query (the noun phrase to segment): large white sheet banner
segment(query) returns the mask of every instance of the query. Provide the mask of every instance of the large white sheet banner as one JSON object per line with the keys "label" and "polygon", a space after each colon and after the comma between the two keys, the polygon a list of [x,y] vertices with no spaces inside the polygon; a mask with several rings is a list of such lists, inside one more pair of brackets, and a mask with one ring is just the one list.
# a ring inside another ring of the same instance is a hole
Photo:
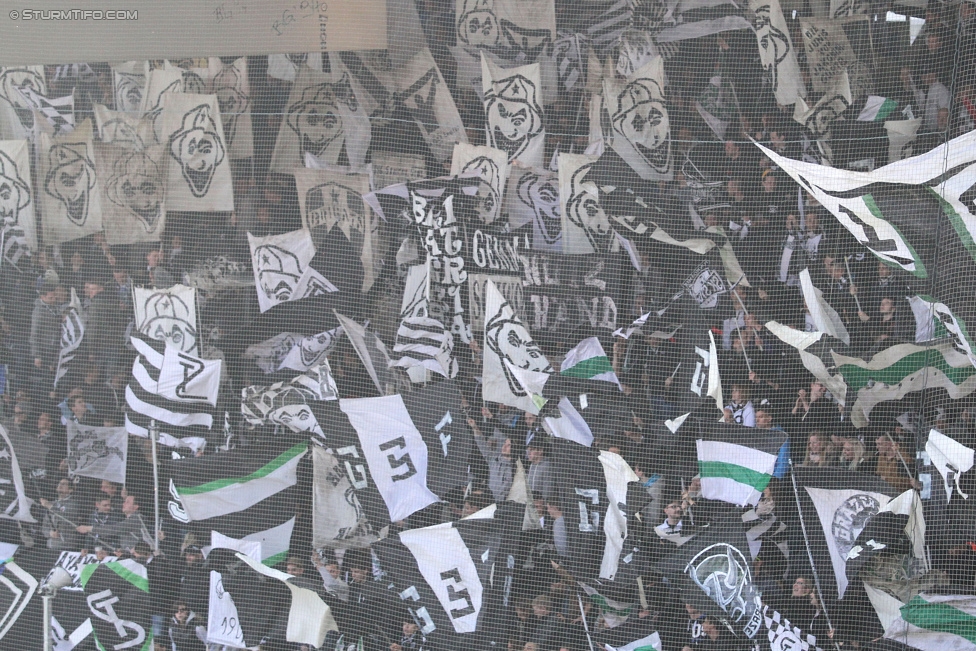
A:
{"label": "large white sheet banner", "polygon": [[456,105],[442,75],[429,50],[425,48],[412,57],[403,68],[397,71],[396,78],[399,82],[404,104],[418,125],[427,144],[435,158],[440,161],[446,161],[451,158],[454,145],[460,142],[467,143],[467,136]]}
{"label": "large white sheet banner", "polygon": [[101,171],[102,209],[106,241],[111,245],[129,244],[160,241],[165,225],[165,197],[166,167],[165,150],[162,145],[153,145],[142,150],[131,150],[119,145],[97,142],[95,146],[95,160],[97,168]]}
{"label": "large white sheet banner", "polygon": [[541,98],[541,78],[539,64],[533,64],[506,69],[500,68],[483,55],[482,60],[484,100],[487,142],[490,146],[507,152],[509,162],[516,162],[528,166],[543,167],[545,131]]}
{"label": "large white sheet banner", "polygon": [[195,299],[196,289],[179,284],[166,289],[133,288],[133,302],[135,326],[138,331],[157,341],[163,341],[184,352],[195,354],[197,349],[198,330]]}
{"label": "large white sheet banner", "polygon": [[547,170],[513,166],[504,200],[510,228],[514,230],[531,222],[533,229],[533,237],[531,245],[532,250],[562,253],[563,247],[558,173]]}
{"label": "large white sheet banner", "polygon": [[767,76],[773,87],[777,103],[787,106],[794,104],[798,98],[806,98],[806,91],[796,54],[785,18],[778,0],[750,0],[749,9],[755,13],[755,28],[759,49],[760,59]]}
{"label": "large white sheet banner", "polygon": [[141,114],[144,94],[149,72],[147,61],[126,61],[112,66],[113,90],[115,105],[115,110],[135,116]]}
{"label": "large white sheet banner", "polygon": [[44,67],[40,65],[0,67],[0,137],[13,140],[33,138],[34,129],[34,117],[31,105],[21,90],[26,88],[42,96],[46,94]]}
{"label": "large white sheet banner", "polygon": [[469,145],[465,143],[458,143],[454,149],[450,174],[455,175],[476,175],[485,182],[482,192],[487,193],[483,198],[481,218],[487,223],[492,223],[500,213],[510,167],[506,152],[490,147]]}
{"label": "large white sheet banner", "polygon": [[2,256],[13,265],[18,265],[23,256],[37,250],[37,239],[35,209],[35,197],[32,186],[30,163],[30,147],[27,140],[0,141],[0,217],[3,221],[2,226]]}
{"label": "large white sheet banner", "polygon": [[150,121],[141,118],[140,116],[112,110],[102,104],[95,104],[93,109],[100,142],[118,145],[131,150],[143,150],[154,142],[155,138]]}
{"label": "large white sheet banner", "polygon": [[260,310],[264,312],[283,302],[298,300],[337,291],[336,287],[310,265],[316,251],[310,234],[307,230],[302,229],[278,235],[256,237],[248,233],[248,238]]}
{"label": "large white sheet banner", "polygon": [[216,95],[220,109],[228,155],[231,160],[250,158],[253,154],[253,133],[251,115],[251,93],[248,76],[247,58],[241,57],[228,64],[224,64],[219,58],[213,57],[209,58],[210,81],[210,92]]}
{"label": "large white sheet banner", "polygon": [[801,28],[813,90],[819,93],[829,92],[834,80],[846,70],[849,76],[852,95],[854,101],[874,92],[874,74],[870,46],[870,17],[861,15],[835,19],[801,18]]}
{"label": "large white sheet banner", "polygon": [[146,85],[142,97],[141,110],[143,118],[149,121],[152,126],[155,142],[163,142],[162,123],[162,117],[166,95],[170,93],[184,93],[183,72],[180,68],[169,67],[152,70],[148,73]]}
{"label": "large white sheet banner", "polygon": [[70,133],[54,137],[42,132],[39,137],[39,150],[40,166],[38,181],[41,185],[40,200],[44,238],[45,244],[57,244],[77,239],[103,230],[100,191],[95,164],[91,122],[87,119]]}
{"label": "large white sheet banner", "polygon": [[612,233],[609,217],[600,205],[599,190],[594,182],[586,180],[586,176],[599,157],[595,156],[568,154],[559,154],[558,161],[559,194],[562,229],[563,252],[567,254],[589,254],[606,252]]}

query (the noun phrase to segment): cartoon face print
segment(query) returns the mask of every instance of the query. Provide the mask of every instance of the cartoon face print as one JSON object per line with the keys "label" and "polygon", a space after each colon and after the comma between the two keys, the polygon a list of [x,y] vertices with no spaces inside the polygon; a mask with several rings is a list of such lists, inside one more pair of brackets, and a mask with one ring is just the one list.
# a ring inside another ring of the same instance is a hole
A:
{"label": "cartoon face print", "polygon": [[500,203],[499,188],[501,181],[501,172],[494,160],[484,156],[479,156],[470,161],[461,169],[461,174],[476,174],[486,182],[479,185],[479,193],[485,213],[494,217]]}
{"label": "cartoon face print", "polygon": [[225,158],[225,150],[214,120],[211,114],[210,104],[200,104],[184,114],[181,128],[170,137],[169,146],[169,154],[179,163],[183,176],[194,197],[206,197],[217,168]]}
{"label": "cartoon face print", "polygon": [[142,152],[130,152],[118,158],[115,163],[112,175],[106,183],[106,194],[113,203],[125,208],[138,217],[145,227],[147,232],[152,232],[156,227],[162,215],[163,187],[161,172],[155,162]]}
{"label": "cartoon face print", "polygon": [[194,350],[196,346],[198,334],[195,322],[194,312],[186,302],[179,298],[168,293],[161,292],[152,294],[146,299],[144,308],[145,320],[140,331],[156,340],[168,342],[182,351],[186,352]]}
{"label": "cartoon face print", "polygon": [[596,187],[592,183],[583,181],[593,164],[588,164],[580,167],[573,175],[571,179],[571,193],[567,205],[567,217],[584,231],[592,247],[599,252],[602,248],[602,244],[611,232],[610,222],[606,213],[600,204]]}
{"label": "cartoon face print", "polygon": [[547,246],[553,246],[561,240],[562,230],[558,183],[558,178],[553,174],[526,173],[518,180],[517,191],[520,202],[532,209],[535,217],[534,221],[536,230]]}
{"label": "cartoon face print", "polygon": [[332,182],[328,182],[309,189],[306,194],[306,208],[307,220],[309,228],[323,224],[338,224],[348,238],[353,230],[362,233],[366,230],[366,217],[364,203],[360,194],[353,188]]}
{"label": "cartoon face print", "polygon": [[506,301],[499,312],[485,323],[486,344],[502,360],[510,390],[516,396],[526,395],[520,384],[504,363],[506,359],[516,367],[522,369],[545,372],[553,372],[539,345],[532,340],[526,328],[513,316],[505,318],[504,314],[514,314],[510,304]]}
{"label": "cartoon face print", "polygon": [[217,97],[223,123],[225,135],[228,142],[232,142],[236,133],[239,118],[247,109],[249,105],[249,98],[242,90],[244,82],[238,69],[232,65],[224,67],[213,79],[213,92]]}
{"label": "cartoon face print", "polygon": [[457,22],[457,35],[460,42],[466,45],[474,47],[493,47],[499,42],[499,30],[498,21],[494,12],[493,0],[465,0]]}
{"label": "cartoon face print", "polygon": [[508,153],[510,163],[525,151],[531,139],[541,134],[543,130],[542,109],[538,101],[537,88],[532,81],[521,75],[517,75],[496,82],[485,94],[486,117],[489,141],[492,146]]}
{"label": "cartoon face print", "polygon": [[278,246],[269,244],[257,247],[254,252],[254,259],[257,263],[258,283],[260,288],[268,298],[279,302],[291,300],[303,274],[304,269],[296,255]]}
{"label": "cartoon face print", "polygon": [[287,124],[299,137],[299,159],[303,162],[306,151],[316,156],[322,156],[332,144],[341,144],[344,134],[341,110],[346,109],[351,112],[356,112],[359,107],[348,76],[344,74],[338,83],[325,83],[306,87],[302,92],[301,99],[288,107]]}
{"label": "cartoon face print", "polygon": [[25,179],[21,177],[20,173],[14,161],[5,152],[0,152],[0,216],[4,228],[14,227],[18,225],[21,211],[31,203],[31,195],[29,187]]}
{"label": "cartoon face print", "polygon": [[116,106],[116,110],[128,113],[140,113],[143,95],[146,78],[143,74],[130,73],[115,71],[114,76]]}
{"label": "cartoon face print", "polygon": [[758,35],[759,47],[768,54],[764,59],[771,62],[764,66],[765,71],[775,89],[776,83],[777,65],[783,62],[789,54],[790,44],[787,35],[772,24],[770,6],[765,4],[756,10],[756,19],[755,28]]}
{"label": "cartoon face print", "polygon": [[617,110],[611,119],[615,133],[623,138],[634,147],[641,157],[660,173],[668,173],[670,166],[670,126],[661,88],[653,79],[642,78],[627,84],[617,98]]}
{"label": "cartoon face print", "polygon": [[7,68],[0,70],[0,99],[12,107],[22,127],[26,130],[32,130],[34,122],[33,110],[25,95],[20,91],[24,89],[32,91],[38,95],[43,95],[45,86],[43,78],[36,72],[26,68]]}
{"label": "cartoon face print", "polygon": [[191,70],[184,70],[182,74],[183,92],[189,94],[205,94],[208,92],[207,83],[199,74]]}
{"label": "cartoon face print", "polygon": [[301,361],[304,366],[310,367],[320,363],[326,352],[332,347],[334,341],[333,332],[327,331],[313,336],[302,338],[298,343]]}
{"label": "cartoon face print", "polygon": [[90,194],[96,180],[94,164],[88,154],[86,143],[54,144],[48,153],[48,173],[45,179],[45,193],[57,199],[62,205],[64,215],[76,226],[84,226],[88,216]]}

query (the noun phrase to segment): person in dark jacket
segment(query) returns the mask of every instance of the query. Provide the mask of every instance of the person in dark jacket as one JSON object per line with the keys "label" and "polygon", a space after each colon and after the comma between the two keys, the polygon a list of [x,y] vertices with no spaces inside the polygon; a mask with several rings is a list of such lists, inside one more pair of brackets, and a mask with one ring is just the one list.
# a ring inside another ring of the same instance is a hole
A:
{"label": "person in dark jacket", "polygon": [[105,289],[110,283],[98,275],[92,275],[85,281],[84,289],[88,304],[86,312],[85,333],[84,343],[90,360],[98,365],[106,374],[118,364],[123,337],[124,325],[117,298]]}
{"label": "person in dark jacket", "polygon": [[32,313],[29,339],[30,353],[33,360],[35,381],[47,389],[53,385],[53,379],[60,349],[61,322],[60,298],[63,292],[57,280],[52,278],[45,278],[42,282]]}
{"label": "person in dark jacket", "polygon": [[206,622],[196,613],[192,611],[185,601],[177,600],[173,605],[173,611],[167,631],[167,647],[173,651],[206,651]]}

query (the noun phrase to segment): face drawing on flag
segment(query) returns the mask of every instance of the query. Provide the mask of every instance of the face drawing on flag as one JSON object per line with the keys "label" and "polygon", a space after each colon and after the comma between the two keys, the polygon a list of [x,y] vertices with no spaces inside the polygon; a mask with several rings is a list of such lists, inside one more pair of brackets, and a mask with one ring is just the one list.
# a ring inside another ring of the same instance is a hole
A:
{"label": "face drawing on flag", "polygon": [[156,95],[155,102],[152,107],[147,108],[143,117],[148,120],[153,126],[153,131],[158,134],[158,122],[162,114],[163,108],[164,97],[167,93],[176,92],[181,92],[183,87],[182,80],[178,78]]}
{"label": "face drawing on flag", "polygon": [[519,157],[529,145],[530,140],[538,136],[543,132],[542,109],[538,99],[538,90],[533,82],[521,74],[497,81],[485,94],[484,98],[489,141],[490,145],[507,153],[510,162]]}
{"label": "face drawing on flag", "polygon": [[193,196],[198,198],[206,196],[217,168],[225,158],[224,146],[211,113],[210,104],[201,104],[184,114],[181,128],[170,137],[169,146],[169,153],[180,165],[183,175]]}
{"label": "face drawing on flag", "polygon": [[354,94],[348,76],[344,74],[338,83],[324,83],[307,87],[303,91],[299,101],[288,107],[287,124],[299,137],[299,164],[303,164],[305,153],[310,153],[321,158],[329,148],[341,146],[344,140],[344,131],[340,105],[355,113],[359,108],[358,101]]}
{"label": "face drawing on flag", "polygon": [[307,227],[310,229],[318,225],[339,224],[344,233],[349,233],[350,228],[361,233],[366,231],[366,214],[362,196],[353,188],[332,182],[328,182],[308,189],[306,196]]}
{"label": "face drawing on flag", "polygon": [[437,90],[440,83],[440,78],[436,68],[431,68],[404,92],[404,104],[413,114],[416,121],[420,124],[421,128],[429,132],[435,131],[439,124],[436,107]]}
{"label": "face drawing on flag", "polygon": [[64,217],[77,226],[84,226],[88,216],[90,193],[96,182],[94,163],[89,156],[86,143],[55,144],[48,153],[48,162],[49,170],[45,180],[45,192],[56,199],[62,204]]}
{"label": "face drawing on flag", "polygon": [[236,133],[239,116],[247,110],[249,103],[249,97],[242,92],[245,81],[236,67],[232,65],[227,65],[213,78],[213,92],[217,97],[223,125],[225,138],[229,145],[233,141]]}
{"label": "face drawing on flag", "polygon": [[141,151],[127,153],[116,160],[112,174],[106,182],[106,193],[111,202],[127,209],[139,218],[148,232],[153,232],[162,216],[163,188],[161,171],[154,161]]}
{"label": "face drawing on flag", "polygon": [[123,453],[121,448],[108,445],[106,441],[99,438],[97,431],[90,428],[79,427],[74,437],[70,439],[68,459],[69,470],[76,471],[80,468],[86,468],[99,459],[115,455],[120,461],[124,461]]}
{"label": "face drawing on flag", "polygon": [[857,494],[846,499],[835,511],[831,524],[831,533],[842,558],[846,558],[848,553],[854,545],[858,536],[864,529],[869,519],[878,513],[881,507],[877,499],[867,494]]}
{"label": "face drawing on flag", "polygon": [[770,5],[762,5],[755,10],[756,17],[755,28],[759,37],[758,41],[759,47],[773,55],[763,59],[770,62],[764,68],[772,87],[776,87],[777,66],[786,59],[790,51],[790,43],[786,34],[772,24],[771,11]]}
{"label": "face drawing on flag", "polygon": [[842,93],[838,93],[828,99],[824,99],[817,103],[817,106],[813,114],[807,119],[806,124],[807,128],[816,136],[824,136],[828,134],[833,121],[846,111],[849,106],[847,98]]}
{"label": "face drawing on flag", "polygon": [[639,78],[627,84],[617,98],[617,111],[610,117],[615,134],[625,139],[636,151],[638,155],[660,174],[667,174],[670,170],[670,128],[668,114],[665,107],[663,90],[655,79]]}
{"label": "face drawing on flag", "polygon": [[750,565],[741,552],[735,547],[727,543],[716,543],[705,548],[689,561],[684,570],[695,584],[700,588],[726,613],[733,622],[750,622],[754,613],[762,606],[759,594],[752,584]]}
{"label": "face drawing on flag", "polygon": [[254,251],[254,258],[257,262],[257,268],[260,288],[268,298],[278,302],[290,301],[305,270],[296,255],[276,245],[267,244],[257,247]]}
{"label": "face drawing on flag", "polygon": [[0,71],[0,98],[12,107],[20,123],[25,130],[31,130],[34,124],[32,107],[21,90],[26,89],[40,95],[44,95],[44,80],[37,72],[22,68],[8,68]]}
{"label": "face drawing on flag", "polygon": [[15,163],[5,152],[0,152],[0,218],[3,224],[3,231],[20,230],[19,220],[21,211],[31,203],[31,196],[28,184],[21,176]]}
{"label": "face drawing on flag", "polygon": [[541,175],[537,173],[531,172],[521,175],[517,185],[517,192],[519,200],[533,211],[535,224],[546,245],[554,245],[560,240],[562,233],[559,198],[558,179],[555,175]]}
{"label": "face drawing on flag", "polygon": [[[503,361],[508,360],[515,368],[552,373],[552,369],[538,344],[533,340],[525,327],[514,315],[510,302],[505,301],[498,312],[485,323],[486,344],[500,358],[511,392],[516,396],[523,396],[527,393]],[[513,316],[505,317],[506,312]]]}
{"label": "face drawing on flag", "polygon": [[478,195],[482,199],[484,212],[488,215],[493,215],[500,205],[499,189],[501,181],[501,173],[495,161],[485,156],[479,156],[468,162],[461,170],[461,174],[476,174],[486,182],[479,186]]}
{"label": "face drawing on flag", "polygon": [[198,335],[196,325],[191,318],[193,311],[190,306],[179,297],[166,293],[156,293],[148,296],[142,311],[145,316],[145,320],[138,330],[156,340],[166,341],[183,351],[190,351],[195,349]]}
{"label": "face drawing on flag", "polygon": [[145,82],[145,76],[141,74],[128,73],[116,71],[114,74],[115,86],[116,110],[128,113],[137,113],[141,111],[143,92],[143,86]]}
{"label": "face drawing on flag", "polygon": [[497,17],[495,17],[493,0],[465,0],[457,24],[457,35],[459,40],[466,45],[474,47],[493,47],[499,42],[499,30]]}
{"label": "face drawing on flag", "polygon": [[182,74],[183,92],[189,94],[207,94],[208,90],[206,81],[197,73],[190,70],[184,70]]}
{"label": "face drawing on flag", "polygon": [[581,166],[571,176],[571,193],[567,203],[567,218],[574,224],[582,229],[594,250],[599,252],[605,248],[603,244],[612,231],[608,217],[599,202],[598,190],[594,183],[583,181],[592,166],[592,163]]}
{"label": "face drawing on flag", "polygon": [[320,363],[323,352],[328,351],[333,344],[334,339],[332,331],[326,331],[316,335],[303,338],[297,342],[301,363],[305,366],[310,367]]}

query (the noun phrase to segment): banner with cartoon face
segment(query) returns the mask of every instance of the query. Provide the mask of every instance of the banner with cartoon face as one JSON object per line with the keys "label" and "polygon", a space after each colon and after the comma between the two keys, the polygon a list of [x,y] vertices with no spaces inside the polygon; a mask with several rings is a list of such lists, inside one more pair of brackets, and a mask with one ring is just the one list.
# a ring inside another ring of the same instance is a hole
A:
{"label": "banner with cartoon face", "polygon": [[509,162],[518,162],[526,166],[543,167],[545,131],[541,98],[541,78],[539,64],[533,64],[506,69],[500,68],[482,54],[484,102],[486,117],[486,135],[488,145],[506,152]]}
{"label": "banner with cartoon face", "polygon": [[235,160],[249,158],[253,155],[253,133],[251,115],[251,94],[246,57],[241,57],[226,65],[218,57],[211,57],[209,61],[210,79],[210,92],[217,96],[229,158]]}
{"label": "banner with cartoon face", "polygon": [[321,226],[327,233],[337,225],[345,236],[359,251],[364,270],[363,293],[371,288],[379,271],[379,255],[382,238],[379,219],[361,197],[369,191],[369,175],[365,173],[359,174],[347,174],[332,170],[302,168],[294,170],[303,226],[308,231]]}
{"label": "banner with cartoon face", "polygon": [[147,76],[146,85],[143,93],[141,108],[142,115],[152,126],[153,135],[156,142],[161,142],[163,137],[162,132],[162,117],[164,105],[164,96],[169,93],[184,93],[183,80],[183,71],[178,68],[169,67],[150,71]]}
{"label": "banner with cartoon face", "polygon": [[343,154],[349,165],[356,166],[364,164],[371,137],[371,124],[361,98],[363,94],[356,81],[347,71],[320,73],[303,67],[298,73],[290,94],[278,134],[271,162],[271,171],[289,175],[295,168],[304,166],[305,154],[310,153],[325,164],[337,164]]}
{"label": "banner with cartoon face", "polygon": [[532,225],[531,249],[537,251],[562,253],[563,249],[562,236],[562,227],[558,173],[547,170],[514,166],[511,171],[504,203],[508,217],[510,229],[515,230],[528,224]]}
{"label": "banner with cartoon face", "polygon": [[154,145],[142,151],[129,150],[121,146],[99,142],[95,144],[95,157],[97,168],[102,170],[103,180],[100,184],[102,192],[102,210],[106,241],[111,245],[159,241],[165,226],[165,151],[162,145]]}
{"label": "banner with cartoon face", "polygon": [[43,66],[0,67],[0,137],[13,140],[33,138],[34,128],[33,108],[25,95],[21,90],[28,89],[41,96],[46,95],[46,86]]}
{"label": "banner with cartoon face", "polygon": [[563,252],[567,254],[583,254],[602,253],[606,251],[612,235],[612,230],[608,214],[600,204],[599,189],[595,182],[586,180],[587,174],[599,158],[595,156],[565,154],[559,154],[559,191],[563,238]]}
{"label": "banner with cartoon face", "polygon": [[670,181],[673,177],[670,125],[664,92],[664,66],[662,57],[654,57],[625,80],[606,78],[603,85],[604,100],[609,119],[610,129],[608,135],[610,147],[643,179]]}
{"label": "banner with cartoon face", "polygon": [[300,68],[306,66],[318,72],[322,72],[322,53],[318,52],[306,53],[274,54],[268,55],[268,75],[273,78],[289,82],[294,82]]}
{"label": "banner with cartoon face", "polygon": [[163,141],[167,149],[168,169],[166,188],[166,204],[168,210],[189,211],[234,211],[234,201],[230,166],[217,96],[182,93],[169,93],[164,95],[163,128]]}
{"label": "banner with cartoon face", "polygon": [[87,120],[70,133],[55,138],[43,132],[39,138],[39,150],[40,166],[38,180],[41,184],[40,201],[45,244],[55,244],[74,240],[103,230],[100,192],[95,164],[91,122]]}
{"label": "banner with cartoon face", "polygon": [[2,252],[4,259],[17,266],[22,258],[37,250],[37,239],[35,215],[35,202],[30,173],[30,148],[27,140],[16,140],[12,141],[0,141],[0,219],[2,219]]}
{"label": "banner with cartoon face", "polygon": [[152,339],[165,342],[183,352],[196,354],[199,334],[195,301],[196,289],[178,284],[166,289],[133,288],[133,305],[135,326],[138,331]]}
{"label": "banner with cartoon face", "polygon": [[803,99],[798,98],[794,107],[794,120],[803,125],[817,138],[829,140],[831,136],[831,124],[848,109],[852,100],[852,95],[847,70],[841,72],[833,82],[828,90],[813,107],[808,107]]}
{"label": "banner with cartoon face", "polygon": [[486,224],[492,223],[500,213],[509,171],[508,155],[500,150],[484,146],[477,146],[460,143],[455,146],[452,160],[451,175],[466,175],[475,174],[485,182],[480,189],[482,193],[481,216]]}
{"label": "banner with cartoon face", "polygon": [[147,61],[130,61],[112,66],[113,93],[115,104],[115,110],[135,116],[140,115],[143,107],[143,96],[145,92],[149,71]]}
{"label": "banner with cartoon face", "polygon": [[425,48],[412,57],[405,66],[397,71],[395,77],[400,83],[399,89],[405,106],[411,114],[434,157],[439,161],[447,161],[452,155],[454,145],[459,142],[467,143],[467,136],[456,105],[442,75],[429,50]]}
{"label": "banner with cartoon face", "polygon": [[143,150],[154,142],[155,137],[152,128],[152,124],[138,116],[112,110],[102,104],[96,104],[93,109],[98,135],[101,142],[117,145],[130,150]]}
{"label": "banner with cartoon face", "polygon": [[316,251],[309,231],[301,229],[278,235],[257,238],[248,233],[248,237],[260,311],[264,312],[283,302],[292,301],[338,291],[336,287],[310,265]]}
{"label": "banner with cartoon face", "polygon": [[856,100],[873,93],[875,87],[870,17],[861,15],[835,19],[803,18],[800,23],[811,81],[814,92],[828,93],[834,81],[845,70],[849,76],[852,98]]}
{"label": "banner with cartoon face", "polygon": [[778,0],[750,0],[749,9],[755,13],[755,28],[760,58],[766,77],[773,89],[778,104],[788,106],[794,104],[798,98],[806,98],[806,91],[796,54],[780,4]]}

